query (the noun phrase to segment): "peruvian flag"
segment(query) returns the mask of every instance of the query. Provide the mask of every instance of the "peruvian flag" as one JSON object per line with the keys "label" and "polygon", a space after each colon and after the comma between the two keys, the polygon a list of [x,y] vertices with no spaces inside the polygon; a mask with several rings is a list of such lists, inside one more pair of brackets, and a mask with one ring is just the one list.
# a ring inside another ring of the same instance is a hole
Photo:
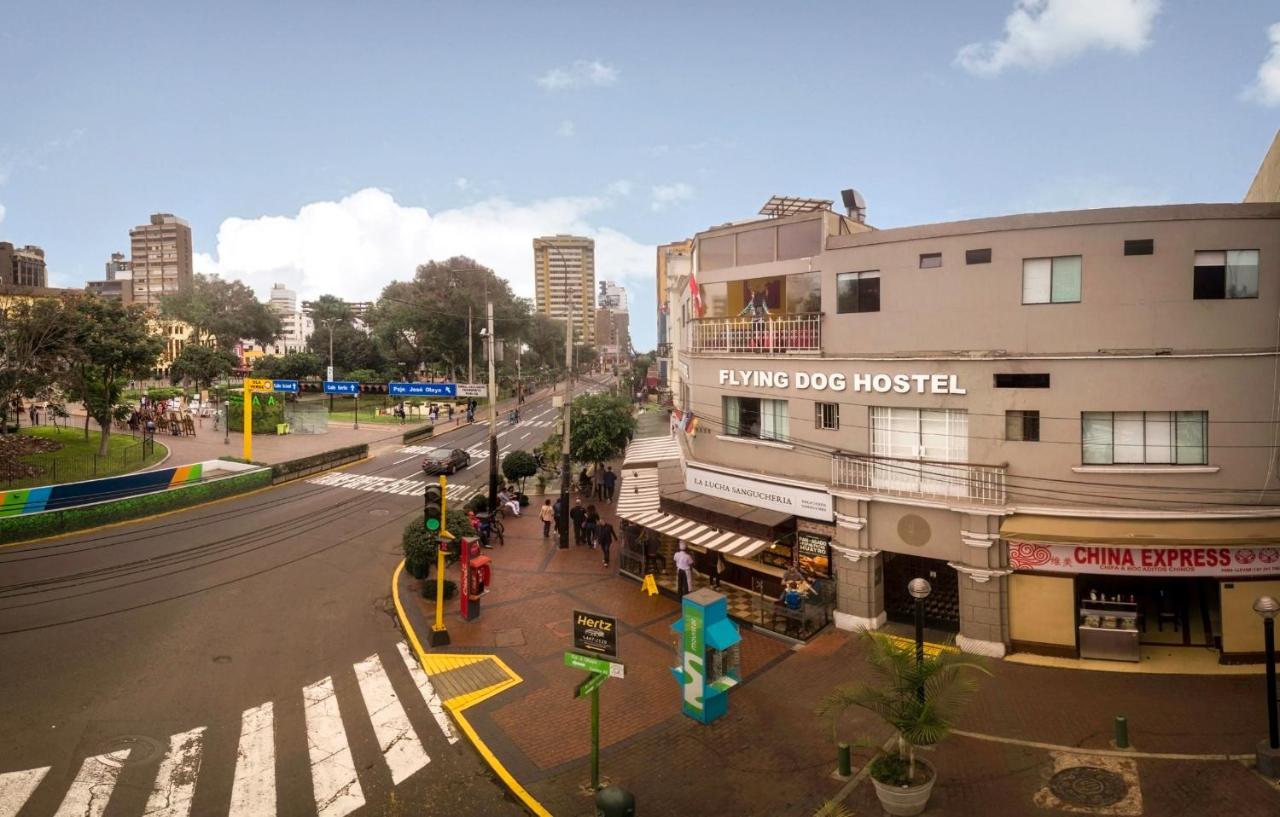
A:
{"label": "peruvian flag", "polygon": [[691,271],[690,278],[690,293],[693,303],[695,311],[697,317],[701,317],[704,311],[704,305],[698,284],[696,278],[696,274]]}

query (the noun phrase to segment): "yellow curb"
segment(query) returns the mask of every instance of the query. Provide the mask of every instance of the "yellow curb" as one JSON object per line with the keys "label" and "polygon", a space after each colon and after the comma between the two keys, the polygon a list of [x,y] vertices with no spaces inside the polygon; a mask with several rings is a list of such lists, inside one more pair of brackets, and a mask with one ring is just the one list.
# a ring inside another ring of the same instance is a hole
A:
{"label": "yellow curb", "polygon": [[[487,655],[477,656],[443,655],[439,658],[460,659],[473,657],[482,660],[492,658],[508,674],[509,680],[491,686],[478,692],[456,697],[444,702],[475,748],[516,797],[537,817],[552,817],[551,813],[528,792],[505,767],[479,736],[465,716],[464,710],[523,681],[497,656]],[[431,675],[427,668],[428,658],[417,635],[404,611],[398,592],[398,580],[405,563],[402,559],[393,573],[391,584],[393,600],[400,622],[424,669]]]}
{"label": "yellow curb", "polygon": [[[943,652],[957,654],[961,651],[953,645],[939,644],[928,642],[924,642],[924,652],[931,657],[935,657]],[[914,649],[915,640],[899,636],[886,634],[887,638],[892,641],[900,648],[910,648]]]}
{"label": "yellow curb", "polygon": [[488,656],[467,654],[467,655],[431,653],[424,658],[424,666],[429,675],[442,673],[486,660]]}
{"label": "yellow curb", "polygon": [[[297,480],[292,480],[276,485],[269,485],[242,493],[238,493],[175,509],[117,522],[79,529],[65,533],[1,544],[0,549],[40,542],[52,541],[139,523],[151,521],[198,508],[202,508],[232,500],[247,497],[291,484]],[[341,470],[366,461],[372,457],[367,457],[321,472],[315,472],[318,474]]]}

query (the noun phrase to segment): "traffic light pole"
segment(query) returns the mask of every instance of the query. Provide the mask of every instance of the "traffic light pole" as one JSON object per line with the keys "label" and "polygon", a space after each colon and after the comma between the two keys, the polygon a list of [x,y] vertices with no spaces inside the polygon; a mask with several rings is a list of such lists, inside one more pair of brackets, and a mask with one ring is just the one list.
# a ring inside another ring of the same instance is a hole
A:
{"label": "traffic light pole", "polygon": [[[438,545],[437,553],[436,608],[434,620],[428,644],[433,647],[450,645],[450,638],[443,618],[444,598],[445,548]],[[445,475],[440,475],[438,488],[439,510],[439,537],[441,541],[454,538],[447,529],[446,498],[447,481]],[[424,493],[424,525],[430,530],[428,510],[434,498],[432,488],[435,487],[428,484]]]}

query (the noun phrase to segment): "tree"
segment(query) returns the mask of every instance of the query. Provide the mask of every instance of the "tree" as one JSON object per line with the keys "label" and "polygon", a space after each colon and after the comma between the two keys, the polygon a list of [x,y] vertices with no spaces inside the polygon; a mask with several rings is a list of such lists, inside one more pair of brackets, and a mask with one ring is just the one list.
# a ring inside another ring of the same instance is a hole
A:
{"label": "tree", "polygon": [[212,382],[224,376],[231,374],[238,364],[238,360],[233,352],[198,344],[186,344],[170,367],[171,382],[176,385],[185,380],[193,382],[197,389],[207,388]]}
{"label": "tree", "polygon": [[39,299],[30,301],[19,301],[0,311],[0,433],[6,433],[9,427],[9,412],[18,396],[30,397],[48,391],[69,368],[73,322],[67,318],[63,302],[50,299]]}
{"label": "tree", "polygon": [[84,403],[88,417],[97,422],[101,430],[99,455],[107,455],[112,421],[126,414],[128,407],[121,399],[129,378],[146,378],[163,350],[163,339],[148,333],[145,310],[141,305],[123,306],[120,302],[90,297],[81,297],[68,302],[68,311],[75,327],[71,343],[74,351],[70,386],[72,395]]}
{"label": "tree", "polygon": [[545,366],[556,372],[562,371],[564,364],[564,322],[539,313],[532,315],[527,325],[525,340],[530,349],[525,353],[524,364],[526,370],[533,370]]}
{"label": "tree", "polygon": [[259,377],[299,380],[312,377],[320,377],[324,372],[324,363],[318,355],[308,352],[294,352],[281,356],[265,356],[255,360],[253,368],[254,376]]}
{"label": "tree", "polygon": [[[371,336],[365,331],[349,323],[339,323],[333,325],[334,336],[333,341],[335,376],[358,369],[382,370],[385,365],[385,360]],[[329,329],[321,326],[317,321],[317,329],[307,341],[307,352],[315,355],[322,361],[322,366],[328,363],[330,346]]]}
{"label": "tree", "polygon": [[[570,445],[572,457],[581,462],[603,462],[622,453],[635,431],[635,422],[629,401],[610,394],[602,393],[577,397],[572,404]],[[557,434],[554,445],[549,441],[543,445],[558,452],[560,444]]]}
{"label": "tree", "polygon": [[231,350],[242,338],[252,339],[263,345],[271,343],[281,333],[281,322],[275,312],[258,300],[251,289],[239,281],[226,281],[216,276],[196,274],[190,287],[162,299],[161,312],[163,317],[182,321],[191,325],[195,331],[192,340],[199,345],[205,335],[213,337],[219,348]]}
{"label": "tree", "polygon": [[515,450],[503,458],[501,466],[503,474],[508,481],[519,484],[519,493],[525,494],[525,481],[528,477],[533,476],[539,471],[533,456],[529,452],[522,450]]}

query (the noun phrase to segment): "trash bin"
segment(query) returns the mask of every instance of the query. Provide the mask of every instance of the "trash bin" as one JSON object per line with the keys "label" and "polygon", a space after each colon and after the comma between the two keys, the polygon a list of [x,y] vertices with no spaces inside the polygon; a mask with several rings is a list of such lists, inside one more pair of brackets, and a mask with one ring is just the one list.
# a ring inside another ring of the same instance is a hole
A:
{"label": "trash bin", "polygon": [[635,817],[635,798],[631,793],[617,786],[608,786],[595,793],[596,817]]}

